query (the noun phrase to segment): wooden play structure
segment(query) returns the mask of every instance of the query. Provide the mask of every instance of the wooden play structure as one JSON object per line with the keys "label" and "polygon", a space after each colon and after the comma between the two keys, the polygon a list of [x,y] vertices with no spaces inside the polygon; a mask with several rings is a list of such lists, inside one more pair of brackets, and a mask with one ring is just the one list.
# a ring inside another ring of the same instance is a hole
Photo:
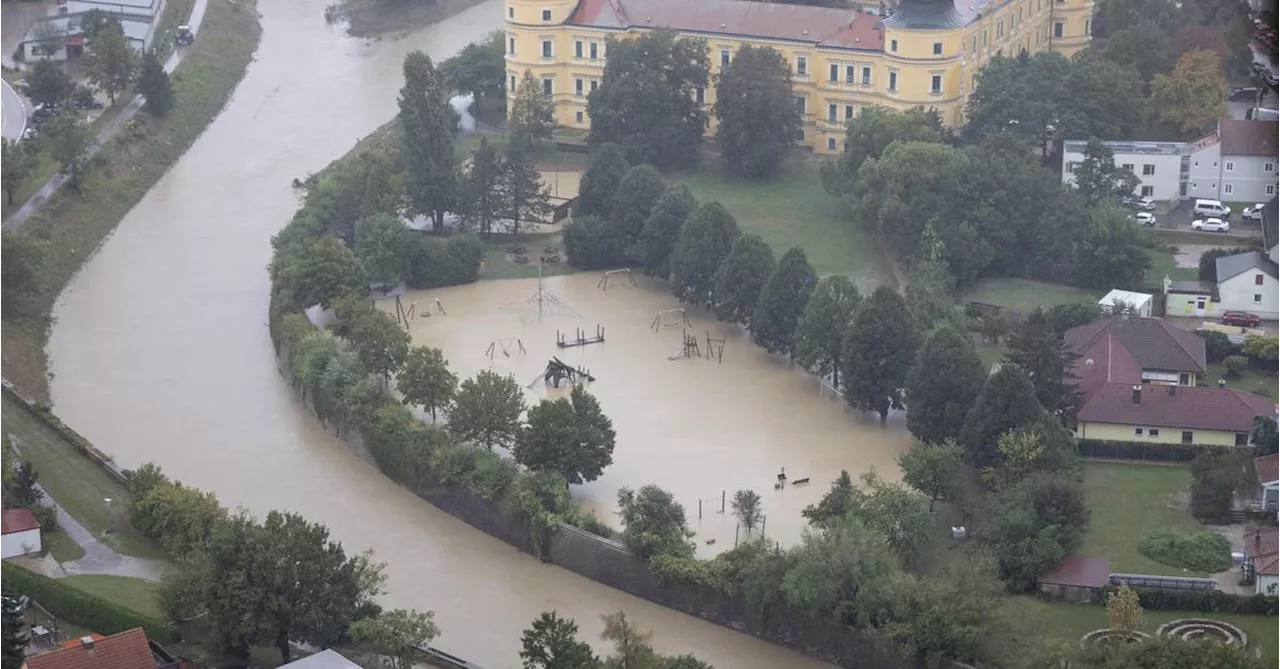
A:
{"label": "wooden play structure", "polygon": [[409,323],[415,316],[431,317],[431,305],[435,307],[437,312],[441,315],[446,315],[446,311],[438,298],[427,299],[426,304],[422,310],[418,312],[418,302],[413,300],[406,309],[400,295],[396,295],[394,299],[395,301],[395,316],[397,323],[408,329]]}
{"label": "wooden play structure", "polygon": [[681,348],[669,356],[667,360],[675,360],[680,358],[697,357],[701,357],[701,353],[698,340],[695,334],[691,334],[686,330],[682,330],[682,343]]}
{"label": "wooden play structure", "polygon": [[585,330],[579,328],[575,328],[575,338],[571,339],[567,338],[564,334],[557,330],[557,344],[558,348],[567,348],[583,346],[605,342],[604,331],[602,325],[597,325],[596,333],[594,337],[588,337]]}
{"label": "wooden play structure", "polygon": [[526,354],[527,352],[522,342],[518,336],[513,336],[492,340],[485,352],[486,356],[492,361],[496,354],[500,352],[503,356],[509,358],[513,352],[517,352],[522,355]]}
{"label": "wooden play structure", "polygon": [[677,308],[658,311],[651,324],[650,329],[656,332],[669,327],[673,327],[681,325],[689,328],[690,324],[684,308]]}
{"label": "wooden play structure", "polygon": [[706,359],[710,361],[713,359],[719,363],[723,362],[723,354],[725,343],[725,338],[712,338],[708,330],[706,337],[707,344]]}
{"label": "wooden play structure", "polygon": [[583,382],[591,382],[595,379],[586,368],[570,366],[554,356],[549,362],[547,368],[526,386],[531,389],[540,381],[551,387],[557,388],[561,387],[561,383],[566,381],[571,385],[576,385]]}
{"label": "wooden play structure", "polygon": [[600,290],[607,291],[610,282],[610,278],[614,276],[625,276],[631,285],[638,285],[630,268],[622,268],[624,269],[607,270],[603,275],[597,285]]}

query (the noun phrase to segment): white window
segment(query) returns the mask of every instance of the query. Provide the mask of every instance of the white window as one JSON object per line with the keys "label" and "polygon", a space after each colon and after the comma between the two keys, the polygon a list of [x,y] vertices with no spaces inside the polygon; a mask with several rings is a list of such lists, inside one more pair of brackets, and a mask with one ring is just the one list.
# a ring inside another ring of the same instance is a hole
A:
{"label": "white window", "polygon": [[1223,188],[1224,194],[1228,195],[1233,194],[1233,184],[1224,184]]}
{"label": "white window", "polygon": [[890,46],[890,51],[896,53],[898,50],[898,41],[895,39],[891,39]]}
{"label": "white window", "polygon": [[931,94],[942,94],[942,75],[938,74],[933,74],[931,77]]}
{"label": "white window", "polygon": [[1143,176],[1151,176],[1155,174],[1155,164],[1143,164]]}
{"label": "white window", "polygon": [[575,78],[574,85],[575,95],[580,96],[584,95],[584,80],[580,78]]}
{"label": "white window", "polygon": [[845,120],[848,121],[854,119],[854,113],[855,109],[853,105],[847,104],[844,109],[845,113]]}
{"label": "white window", "polygon": [[797,110],[802,114],[806,113],[806,98],[803,96],[795,96],[795,102]]}
{"label": "white window", "polygon": [[544,59],[549,59],[553,57],[553,40],[545,39],[541,41],[542,57]]}
{"label": "white window", "polygon": [[1154,186],[1142,186],[1139,194],[1143,197],[1152,197],[1154,194]]}
{"label": "white window", "polygon": [[720,63],[722,68],[728,66],[730,62],[731,54],[728,49],[722,49],[720,52]]}
{"label": "white window", "polygon": [[872,85],[872,68],[869,66],[862,66],[862,85],[867,86]]}
{"label": "white window", "polygon": [[1234,171],[1234,161],[1224,161],[1224,170],[1228,172]]}
{"label": "white window", "polygon": [[943,53],[943,42],[934,42],[933,45],[933,55],[941,56]]}
{"label": "white window", "polygon": [[582,40],[575,40],[574,45],[574,55],[575,59],[582,59],[584,52],[584,44]]}
{"label": "white window", "polygon": [[829,151],[835,151],[836,149],[837,140],[834,138],[827,138],[827,147]]}
{"label": "white window", "polygon": [[543,93],[548,96],[553,95],[554,91],[554,77],[544,77],[542,80]]}
{"label": "white window", "polygon": [[1064,22],[1054,22],[1053,27],[1053,37],[1058,38],[1062,38],[1064,33]]}
{"label": "white window", "polygon": [[1268,172],[1272,172],[1275,168],[1275,164],[1271,162],[1264,163],[1264,171]]}
{"label": "white window", "polygon": [[895,70],[890,70],[888,76],[889,76],[888,83],[888,87],[887,87],[889,91],[897,91],[897,80],[898,74]]}
{"label": "white window", "polygon": [[552,19],[552,11],[549,9],[543,9],[541,13],[542,19],[545,22],[550,22]]}
{"label": "white window", "polygon": [[516,41],[515,37],[508,37],[508,55],[516,55]]}
{"label": "white window", "polygon": [[1144,429],[1140,427],[1136,427],[1138,428],[1134,428],[1134,436],[1141,437],[1144,433]]}
{"label": "white window", "polygon": [[838,105],[834,104],[828,104],[828,121],[833,122],[837,121],[838,113]]}
{"label": "white window", "polygon": [[796,60],[796,74],[799,76],[807,76],[807,56],[801,55],[797,55]]}

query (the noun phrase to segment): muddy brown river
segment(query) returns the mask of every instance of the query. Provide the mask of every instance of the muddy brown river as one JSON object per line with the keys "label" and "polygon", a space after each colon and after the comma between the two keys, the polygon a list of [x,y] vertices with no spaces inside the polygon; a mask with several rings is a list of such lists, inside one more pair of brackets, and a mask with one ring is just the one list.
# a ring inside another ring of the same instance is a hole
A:
{"label": "muddy brown river", "polygon": [[[393,115],[403,54],[417,47],[440,59],[501,25],[501,4],[492,0],[401,40],[365,44],[342,36],[322,21],[324,0],[262,2],[264,35],[260,50],[232,101],[194,146],[130,214],[62,296],[50,344],[53,398],[59,415],[127,468],[153,459],[182,482],[215,492],[224,504],[261,514],[280,508],[326,524],[350,552],[373,548],[391,578],[384,605],[435,610],[443,633],[438,646],[488,667],[518,667],[519,634],[540,611],[554,609],[577,620],[585,637],[601,648],[599,614],[622,609],[654,633],[663,653],[693,652],[722,669],[825,666],[802,656],[623,594],[523,555],[399,489],[325,431],[298,404],[277,372],[267,332],[269,238],[298,207],[289,182],[327,164]],[[613,291],[592,301],[595,280],[586,276],[552,284],[592,327],[601,321],[618,340],[579,355],[603,375],[597,390],[622,434],[616,463],[603,479],[579,491],[583,500],[605,511],[617,486],[653,480],[678,492],[687,506],[724,488],[756,487],[771,505],[768,533],[789,536],[799,531],[794,512],[839,467],[887,466],[905,439],[844,416],[834,404],[811,402],[814,382],[765,358],[742,342],[730,341],[722,366],[702,360],[665,361],[674,330],[650,333],[646,312],[671,300],[656,293]],[[527,282],[468,286],[443,296],[454,309],[438,334],[460,371],[480,369],[488,360],[477,356],[500,328],[482,311],[528,290]],[[771,478],[779,465],[815,476],[811,491],[772,493]],[[546,329],[529,333],[530,355],[546,356]],[[476,323],[463,323],[466,291],[476,296]]]}

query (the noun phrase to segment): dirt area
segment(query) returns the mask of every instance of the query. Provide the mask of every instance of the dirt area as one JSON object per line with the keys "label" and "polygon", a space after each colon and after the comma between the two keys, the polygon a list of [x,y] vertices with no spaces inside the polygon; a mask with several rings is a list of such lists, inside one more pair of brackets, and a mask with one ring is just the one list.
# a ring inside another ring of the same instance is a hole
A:
{"label": "dirt area", "polygon": [[1183,268],[1199,268],[1199,258],[1207,251],[1224,247],[1213,245],[1179,245],[1177,253],[1173,254],[1176,267]]}

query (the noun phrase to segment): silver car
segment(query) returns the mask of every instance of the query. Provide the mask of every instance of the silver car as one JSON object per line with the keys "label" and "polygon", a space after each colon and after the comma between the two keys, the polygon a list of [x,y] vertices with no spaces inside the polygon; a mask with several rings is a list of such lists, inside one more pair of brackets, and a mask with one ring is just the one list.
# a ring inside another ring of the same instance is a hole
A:
{"label": "silver car", "polygon": [[1230,228],[1228,222],[1218,218],[1195,219],[1191,225],[1192,229],[1196,230],[1214,232],[1228,232]]}

